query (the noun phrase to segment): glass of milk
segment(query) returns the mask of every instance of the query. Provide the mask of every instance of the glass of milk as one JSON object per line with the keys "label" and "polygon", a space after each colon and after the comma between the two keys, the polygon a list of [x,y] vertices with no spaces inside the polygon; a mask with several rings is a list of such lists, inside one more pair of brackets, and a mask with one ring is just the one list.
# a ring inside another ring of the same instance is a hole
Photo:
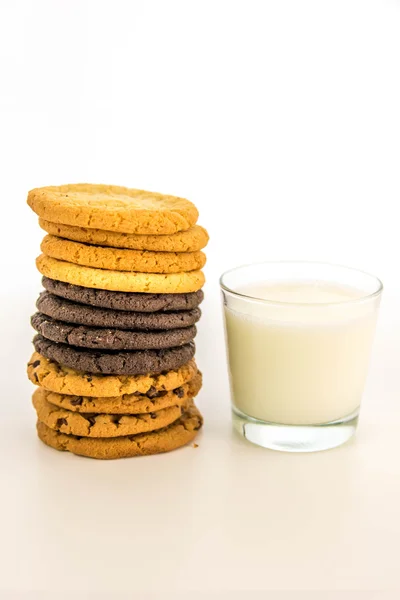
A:
{"label": "glass of milk", "polygon": [[296,452],[316,451],[335,447],[345,442],[355,433],[383,286],[379,279],[363,272],[344,267],[320,263],[292,262],[270,262],[239,267],[223,274],[220,281],[223,299],[234,427],[249,441],[268,448]]}

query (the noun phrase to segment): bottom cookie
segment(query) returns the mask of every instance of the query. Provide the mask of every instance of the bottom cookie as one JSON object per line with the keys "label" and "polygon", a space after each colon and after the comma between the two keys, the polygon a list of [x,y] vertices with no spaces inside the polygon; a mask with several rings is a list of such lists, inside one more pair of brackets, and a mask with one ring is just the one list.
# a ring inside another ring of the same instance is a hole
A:
{"label": "bottom cookie", "polygon": [[95,438],[79,437],[58,432],[51,429],[41,422],[37,422],[38,437],[47,445],[61,451],[68,451],[78,455],[99,459],[113,459],[155,454],[171,451],[185,445],[194,439],[203,423],[203,419],[195,404],[191,404],[186,412],[173,424],[153,432],[129,436],[110,438]]}

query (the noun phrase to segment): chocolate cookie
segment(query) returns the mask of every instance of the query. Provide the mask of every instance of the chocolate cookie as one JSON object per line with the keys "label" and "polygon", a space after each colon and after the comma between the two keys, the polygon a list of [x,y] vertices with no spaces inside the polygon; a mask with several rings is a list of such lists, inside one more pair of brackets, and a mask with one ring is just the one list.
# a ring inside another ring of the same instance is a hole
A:
{"label": "chocolate cookie", "polygon": [[154,454],[171,451],[187,444],[195,438],[203,422],[202,416],[193,403],[180,418],[171,425],[153,432],[112,438],[90,438],[64,434],[53,430],[39,420],[37,424],[38,437],[47,445],[61,451],[67,451],[83,456],[100,459],[113,459]]}
{"label": "chocolate cookie", "polygon": [[116,310],[84,305],[60,297],[46,291],[41,293],[37,301],[36,306],[41,313],[60,321],[88,326],[107,327],[122,329],[147,330],[167,330],[193,326],[199,319],[201,315],[200,309],[184,310],[177,312],[137,312]]}
{"label": "chocolate cookie", "polygon": [[42,283],[44,288],[53,294],[82,304],[123,311],[146,312],[191,310],[195,308],[203,301],[204,295],[202,289],[196,292],[186,293],[175,293],[161,294],[145,293],[123,292],[88,288],[67,283],[48,278],[43,276]]}
{"label": "chocolate cookie", "polygon": [[105,352],[83,349],[77,349],[67,345],[51,341],[40,335],[36,335],[33,342],[36,351],[47,358],[76,371],[97,374],[131,375],[152,373],[156,374],[176,369],[189,361],[194,356],[195,346],[193,341],[181,347],[159,350],[148,350],[128,352]]}
{"label": "chocolate cookie", "polygon": [[44,337],[55,342],[62,343],[85,348],[111,350],[138,350],[171,348],[185,345],[193,340],[196,334],[196,326],[191,327],[164,331],[140,332],[107,328],[96,328],[71,324],[55,320],[41,313],[36,313],[31,318],[32,327]]}

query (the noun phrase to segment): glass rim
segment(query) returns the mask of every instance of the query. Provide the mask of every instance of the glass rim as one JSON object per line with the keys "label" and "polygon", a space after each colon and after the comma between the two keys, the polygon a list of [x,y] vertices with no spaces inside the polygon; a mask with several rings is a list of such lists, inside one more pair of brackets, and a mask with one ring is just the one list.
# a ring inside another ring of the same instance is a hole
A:
{"label": "glass rim", "polygon": [[[359,303],[367,301],[379,296],[382,292],[384,288],[383,283],[379,278],[365,271],[351,267],[334,263],[323,262],[323,261],[282,260],[280,261],[263,261],[243,264],[223,272],[219,279],[219,283],[222,290],[242,299],[254,300],[261,303],[271,305],[304,307],[302,308],[313,307],[326,307]],[[224,278],[230,274],[246,268],[267,265],[317,265],[342,269],[364,275],[376,281],[377,288],[374,292],[365,294],[360,297],[338,302],[331,302],[327,303],[321,302],[306,303],[271,300],[238,292],[232,289],[223,282]]]}

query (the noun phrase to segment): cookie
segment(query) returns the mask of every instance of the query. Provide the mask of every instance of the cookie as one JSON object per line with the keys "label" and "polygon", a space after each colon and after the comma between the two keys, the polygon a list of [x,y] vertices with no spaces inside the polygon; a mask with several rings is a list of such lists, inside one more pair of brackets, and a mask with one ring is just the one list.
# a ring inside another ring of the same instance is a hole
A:
{"label": "cookie", "polygon": [[194,252],[202,249],[207,245],[209,238],[207,231],[202,227],[197,225],[185,231],[181,231],[171,235],[146,235],[126,234],[96,229],[78,227],[71,225],[65,225],[51,222],[40,218],[39,223],[40,227],[45,231],[50,234],[67,239],[88,244],[93,244],[101,246],[139,250],[147,250],[159,252]]}
{"label": "cookie", "polygon": [[175,370],[193,358],[195,351],[195,346],[193,342],[180,347],[161,350],[149,350],[126,352],[105,352],[73,347],[51,341],[40,335],[36,335],[33,340],[35,350],[47,358],[74,370],[94,374],[134,375],[145,374],[157,374],[171,370]]}
{"label": "cookie", "polygon": [[200,319],[201,311],[197,308],[190,311],[183,311],[172,313],[146,313],[121,311],[88,306],[72,302],[54,295],[46,291],[40,294],[36,304],[40,312],[56,320],[75,324],[99,327],[114,327],[119,329],[150,330],[170,330],[193,326]]}
{"label": "cookie", "polygon": [[159,374],[149,375],[124,376],[110,375],[93,375],[73,370],[48,359],[39,353],[34,352],[28,365],[27,372],[31,382],[53,392],[70,395],[96,397],[107,397],[122,396],[126,394],[147,394],[150,390],[163,391],[168,391],[178,388],[194,378],[198,367],[193,359],[178,369]]}
{"label": "cookie", "polygon": [[[199,306],[204,298],[204,294],[202,290],[190,293],[182,294],[177,293],[169,294],[135,293],[112,291],[83,287],[43,277],[42,282],[43,287],[51,293],[63,298],[79,303],[87,305],[120,311],[129,311],[138,312],[185,311],[192,310]],[[43,307],[38,307],[41,311],[47,314]],[[87,322],[89,324],[98,325],[101,323],[95,322],[91,323]],[[168,328],[163,321],[162,329]],[[124,328],[119,321],[117,327]],[[52,313],[48,316],[55,316]]]}
{"label": "cookie", "polygon": [[140,414],[154,412],[176,405],[181,406],[199,394],[202,384],[202,376],[199,371],[190,381],[173,390],[156,390],[156,387],[151,387],[146,394],[127,394],[110,398],[104,397],[75,396],[56,393],[40,388],[46,400],[52,404],[73,412],[82,413],[131,414]]}
{"label": "cookie", "polygon": [[82,266],[52,258],[42,254],[36,261],[37,268],[41,274],[52,279],[84,287],[115,291],[166,294],[196,292],[204,285],[205,279],[202,271],[196,271],[166,274],[146,273],[106,270]]}
{"label": "cookie", "polygon": [[41,313],[35,313],[31,318],[31,326],[44,337],[55,342],[84,348],[108,350],[130,350],[163,349],[182,346],[192,341],[196,335],[196,326],[179,329],[174,329],[163,331],[140,332],[110,328],[97,328],[71,324],[55,320]]}
{"label": "cookie", "polygon": [[202,416],[193,403],[188,409],[177,421],[165,428],[149,433],[144,433],[132,436],[125,436],[113,438],[91,438],[68,435],[55,431],[38,420],[37,429],[39,438],[47,445],[61,451],[67,451],[83,456],[100,459],[113,459],[161,453],[171,451],[185,445],[194,439],[203,422]]}
{"label": "cookie", "polygon": [[168,426],[179,418],[185,411],[185,405],[176,405],[154,412],[136,415],[100,414],[87,413],[82,415],[53,405],[46,400],[43,389],[39,388],[34,393],[32,399],[33,405],[37,413],[38,419],[52,429],[70,435],[98,438],[107,438],[131,435],[152,431]]}
{"label": "cookie", "polygon": [[205,255],[202,251],[184,253],[164,252],[157,252],[142,250],[119,249],[85,244],[60,238],[48,234],[42,241],[41,250],[47,256],[79,265],[101,269],[119,271],[150,273],[177,273],[195,271],[200,269],[205,265],[206,259]]}
{"label": "cookie", "polygon": [[52,186],[34,189],[29,192],[27,202],[34,212],[44,219],[56,223],[125,233],[142,234],[169,235],[190,228],[196,224],[198,212],[194,204],[185,199],[167,195],[117,186],[93,184],[69,184],[60,186]]}

